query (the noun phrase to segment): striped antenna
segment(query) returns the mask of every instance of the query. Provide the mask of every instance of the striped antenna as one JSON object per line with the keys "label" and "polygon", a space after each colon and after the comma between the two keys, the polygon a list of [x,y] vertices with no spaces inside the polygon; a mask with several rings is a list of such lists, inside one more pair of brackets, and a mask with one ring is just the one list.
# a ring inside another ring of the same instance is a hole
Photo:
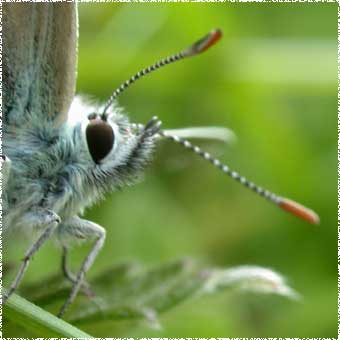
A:
{"label": "striped antenna", "polygon": [[162,59],[148,67],[143,69],[137,73],[129,79],[120,85],[113,93],[107,102],[104,108],[102,115],[103,119],[107,118],[106,110],[111,106],[115,99],[131,85],[139,79],[152,72],[164,66],[175,62],[179,60],[199,54],[205,51],[216,43],[222,36],[222,32],[218,29],[212,31],[204,37],[189,47],[180,52]]}
{"label": "striped antenna", "polygon": [[237,181],[246,187],[252,190],[259,195],[265,198],[279,207],[284,210],[310,223],[315,224],[319,224],[319,218],[317,214],[313,211],[296,202],[286,198],[277,195],[257,185],[251,181],[242,176],[237,172],[232,170],[226,165],[219,160],[215,158],[209,153],[204,151],[199,147],[194,145],[187,140],[175,135],[169,135],[166,131],[162,130],[158,132],[160,135],[173,141],[181,145],[190,150],[204,159],[208,161],[218,168],[224,173],[228,175],[233,179]]}

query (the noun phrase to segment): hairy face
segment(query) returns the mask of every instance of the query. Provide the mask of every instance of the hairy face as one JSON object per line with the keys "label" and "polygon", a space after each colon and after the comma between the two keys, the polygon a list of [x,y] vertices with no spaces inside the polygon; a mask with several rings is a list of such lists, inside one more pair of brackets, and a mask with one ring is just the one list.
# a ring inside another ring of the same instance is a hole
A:
{"label": "hairy face", "polygon": [[85,144],[92,163],[92,173],[97,180],[99,179],[103,186],[106,186],[105,191],[125,185],[134,180],[143,169],[150,159],[154,148],[156,137],[162,123],[157,118],[153,118],[145,125],[141,125],[130,123],[127,116],[115,111],[106,115],[94,113],[89,114],[86,121],[82,125],[82,133]]}

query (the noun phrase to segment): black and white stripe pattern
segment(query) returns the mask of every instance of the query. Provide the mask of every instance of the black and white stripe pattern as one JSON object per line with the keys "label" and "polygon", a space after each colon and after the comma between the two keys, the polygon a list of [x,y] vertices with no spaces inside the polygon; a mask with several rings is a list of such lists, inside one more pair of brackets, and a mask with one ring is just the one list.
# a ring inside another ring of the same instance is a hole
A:
{"label": "black and white stripe pattern", "polygon": [[187,57],[191,57],[200,53],[204,51],[209,48],[217,42],[222,34],[220,30],[213,30],[203,38],[197,41],[189,47],[185,49],[180,52],[162,59],[159,61],[148,67],[143,69],[126,81],[114,91],[105,106],[102,115],[102,119],[106,120],[107,116],[106,112],[117,97],[123,92],[132,84],[139,79],[148,74],[164,66],[172,63]]}
{"label": "black and white stripe pattern", "polygon": [[199,147],[194,145],[190,142],[177,136],[165,134],[167,133],[163,131],[160,131],[159,134],[166,138],[170,139],[177,143],[181,144],[181,145],[197,154],[218,168],[224,173],[228,175],[233,179],[239,182],[246,187],[252,190],[261,196],[267,199],[273,203],[278,204],[281,202],[281,197],[259,186],[242,176],[237,172],[232,170],[225,164],[224,164],[219,160],[215,158],[209,153],[203,150]]}
{"label": "black and white stripe pattern", "polygon": [[102,116],[106,116],[106,112],[107,110],[112,104],[117,97],[123,92],[132,84],[141,78],[150,73],[164,66],[185,58],[186,56],[187,55],[182,52],[169,56],[161,60],[146,68],[145,68],[138,72],[133,76],[118,87],[113,93],[106,104],[102,114]]}

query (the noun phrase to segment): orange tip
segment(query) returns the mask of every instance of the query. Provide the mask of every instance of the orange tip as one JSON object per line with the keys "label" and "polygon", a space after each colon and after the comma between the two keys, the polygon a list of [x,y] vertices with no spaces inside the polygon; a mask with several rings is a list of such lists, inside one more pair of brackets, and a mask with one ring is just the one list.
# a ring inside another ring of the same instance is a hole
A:
{"label": "orange tip", "polygon": [[204,37],[182,52],[185,57],[193,56],[203,52],[205,51],[215,44],[222,36],[222,31],[219,29],[215,29],[209,33]]}
{"label": "orange tip", "polygon": [[288,212],[310,223],[315,224],[319,224],[320,220],[319,216],[313,211],[296,202],[289,199],[283,198],[282,197],[278,204],[279,207]]}
{"label": "orange tip", "polygon": [[202,39],[200,48],[199,52],[202,52],[206,50],[215,44],[222,36],[222,31],[218,29],[211,31],[207,36]]}

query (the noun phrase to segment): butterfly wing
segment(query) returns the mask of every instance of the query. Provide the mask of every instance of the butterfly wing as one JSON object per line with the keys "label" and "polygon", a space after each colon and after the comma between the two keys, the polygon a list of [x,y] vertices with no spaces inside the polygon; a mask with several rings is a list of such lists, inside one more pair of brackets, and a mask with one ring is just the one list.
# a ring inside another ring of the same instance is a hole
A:
{"label": "butterfly wing", "polygon": [[68,111],[75,92],[77,55],[77,39],[78,35],[77,14],[77,7],[75,3],[3,3],[3,77],[4,113],[7,124],[18,126],[29,122],[32,117],[44,120],[48,119],[59,125],[66,120]]}

